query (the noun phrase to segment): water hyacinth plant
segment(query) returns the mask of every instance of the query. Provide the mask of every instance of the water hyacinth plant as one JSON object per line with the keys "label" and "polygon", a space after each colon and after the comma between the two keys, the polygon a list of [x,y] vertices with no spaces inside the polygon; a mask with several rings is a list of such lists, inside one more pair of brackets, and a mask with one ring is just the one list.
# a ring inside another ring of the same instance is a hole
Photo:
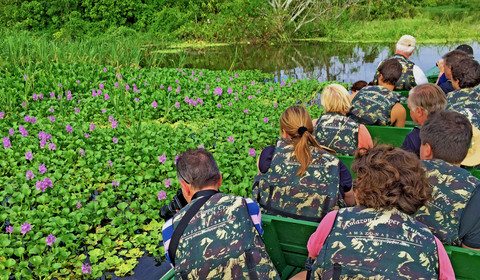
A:
{"label": "water hyacinth plant", "polygon": [[[37,64],[20,68],[8,65],[8,71],[0,71],[0,81],[11,86],[8,91],[0,91],[0,133],[4,149],[0,149],[0,192],[2,229],[0,233],[0,264],[2,277],[19,279],[100,277],[111,270],[116,276],[124,276],[132,272],[140,257],[147,253],[161,261],[165,253],[161,243],[161,229],[164,222],[158,216],[159,209],[170,201],[180,186],[176,178],[175,164],[179,154],[188,149],[202,147],[212,152],[223,175],[222,192],[249,197],[253,179],[256,173],[256,157],[263,148],[274,143],[279,135],[277,126],[281,112],[291,105],[308,99],[316,92],[321,91],[324,85],[316,81],[298,81],[289,85],[290,79],[282,86],[269,82],[272,76],[256,71],[244,71],[236,73],[198,69],[178,69],[118,68],[102,65],[66,65],[53,63],[47,65]],[[307,108],[315,119],[321,114],[320,108],[313,106]]]}

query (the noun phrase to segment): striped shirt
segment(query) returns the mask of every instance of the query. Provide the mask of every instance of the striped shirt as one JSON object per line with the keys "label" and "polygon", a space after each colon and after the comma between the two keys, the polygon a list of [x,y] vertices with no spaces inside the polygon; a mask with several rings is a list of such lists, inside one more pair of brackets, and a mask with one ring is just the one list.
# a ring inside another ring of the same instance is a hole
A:
{"label": "striped shirt", "polygon": [[[261,221],[261,214],[259,206],[250,198],[245,198],[246,204],[252,220],[257,230],[262,237],[263,231]],[[163,224],[162,232],[165,255],[169,262],[172,263],[168,255],[168,249],[173,233],[173,217]]]}

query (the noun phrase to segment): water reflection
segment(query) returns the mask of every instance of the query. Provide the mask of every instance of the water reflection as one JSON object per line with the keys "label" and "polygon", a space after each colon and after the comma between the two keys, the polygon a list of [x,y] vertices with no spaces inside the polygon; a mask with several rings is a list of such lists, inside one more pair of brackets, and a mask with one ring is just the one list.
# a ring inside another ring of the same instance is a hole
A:
{"label": "water reflection", "polygon": [[[183,61],[183,68],[201,68],[215,70],[234,70],[259,69],[265,72],[275,74],[275,81],[287,77],[294,77],[302,79],[316,79],[320,81],[335,80],[345,82],[354,82],[358,80],[370,81],[373,76],[379,62],[393,54],[394,50],[394,44],[356,44],[313,42],[296,42],[288,45],[245,45],[216,47],[199,50],[188,50],[184,53],[172,55],[164,63],[166,67],[178,67],[178,61]],[[459,43],[454,44],[442,45],[419,44],[410,59],[424,71],[433,67],[443,54],[455,48]],[[477,60],[480,56],[480,46],[478,42],[470,42]]]}

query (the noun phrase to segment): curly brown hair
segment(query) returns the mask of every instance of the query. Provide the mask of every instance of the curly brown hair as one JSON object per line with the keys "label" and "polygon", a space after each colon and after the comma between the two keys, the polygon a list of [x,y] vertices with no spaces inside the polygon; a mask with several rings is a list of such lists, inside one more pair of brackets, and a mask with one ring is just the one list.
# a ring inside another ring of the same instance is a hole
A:
{"label": "curly brown hair", "polygon": [[390,209],[395,208],[409,215],[413,214],[431,198],[431,190],[420,162],[416,155],[398,148],[386,145],[376,145],[370,149],[362,149],[358,151],[355,156],[355,160],[352,166],[352,171],[356,173],[356,178],[354,181],[354,187],[356,199],[359,204],[369,208],[375,208]]}

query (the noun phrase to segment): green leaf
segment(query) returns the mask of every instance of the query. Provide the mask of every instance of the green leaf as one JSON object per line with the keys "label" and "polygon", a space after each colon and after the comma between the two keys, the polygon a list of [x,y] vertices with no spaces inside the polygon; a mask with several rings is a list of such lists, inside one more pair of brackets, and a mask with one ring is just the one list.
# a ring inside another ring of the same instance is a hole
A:
{"label": "green leaf", "polygon": [[42,258],[39,256],[34,256],[30,258],[30,262],[35,266],[39,266],[42,262]]}

